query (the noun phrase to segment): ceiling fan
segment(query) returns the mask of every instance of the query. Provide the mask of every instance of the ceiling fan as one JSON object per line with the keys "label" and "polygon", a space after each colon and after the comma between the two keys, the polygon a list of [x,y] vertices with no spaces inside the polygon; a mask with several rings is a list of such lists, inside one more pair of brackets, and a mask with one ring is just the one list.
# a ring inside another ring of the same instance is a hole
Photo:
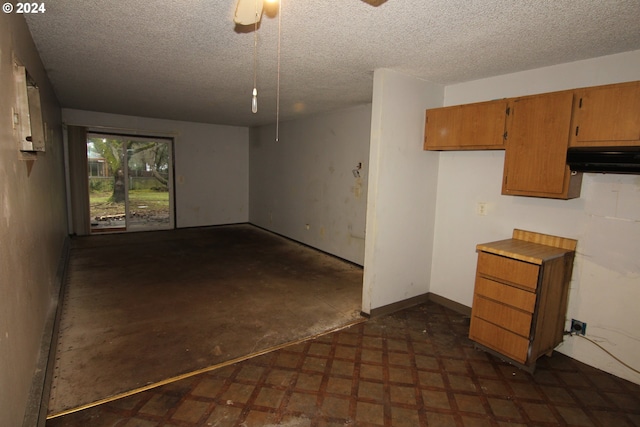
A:
{"label": "ceiling fan", "polygon": [[[239,25],[254,25],[260,22],[265,2],[270,3],[276,3],[280,0],[238,0],[234,17],[234,22]],[[376,7],[386,2],[388,0],[360,0],[368,4]]]}
{"label": "ceiling fan", "polygon": [[[280,0],[237,0],[234,22],[240,26],[254,26],[254,63],[253,67],[254,73],[254,82],[252,96],[251,109],[252,113],[257,113],[257,57],[257,29],[263,13],[265,2],[270,3],[278,3],[278,16],[279,20],[278,33],[278,49],[277,53],[278,63],[278,73],[276,94],[276,135],[275,140],[279,141],[279,103],[280,81],[280,38],[281,32],[280,21],[281,17],[280,10]],[[376,7],[386,2],[388,0],[360,0],[368,4]]]}

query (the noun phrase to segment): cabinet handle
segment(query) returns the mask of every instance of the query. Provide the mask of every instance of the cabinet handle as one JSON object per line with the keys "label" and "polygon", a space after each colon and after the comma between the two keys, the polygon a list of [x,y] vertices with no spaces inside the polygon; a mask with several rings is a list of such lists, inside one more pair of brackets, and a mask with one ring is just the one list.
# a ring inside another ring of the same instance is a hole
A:
{"label": "cabinet handle", "polygon": [[579,132],[579,126],[576,126],[575,136],[578,136]]}

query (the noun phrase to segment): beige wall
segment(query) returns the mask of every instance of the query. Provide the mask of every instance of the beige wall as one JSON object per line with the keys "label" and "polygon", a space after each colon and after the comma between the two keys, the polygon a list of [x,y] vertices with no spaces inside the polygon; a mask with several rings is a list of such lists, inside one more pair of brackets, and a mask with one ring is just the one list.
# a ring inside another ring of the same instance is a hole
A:
{"label": "beige wall", "polygon": [[379,69],[374,74],[369,180],[363,294],[363,311],[369,313],[373,309],[424,294],[429,291],[438,167],[438,153],[426,152],[422,149],[425,109],[442,105],[444,90],[441,86],[387,69]]}
{"label": "beige wall", "polygon": [[[18,426],[22,423],[46,321],[57,292],[56,273],[66,233],[66,217],[63,151],[60,110],[22,15],[2,13],[0,17],[0,124],[0,359],[0,426]],[[45,153],[38,153],[36,161],[26,161],[19,158],[18,145],[12,126],[12,109],[15,97],[12,68],[13,52],[26,67],[40,88],[44,121],[47,125],[48,132]]]}
{"label": "beige wall", "polygon": [[[275,126],[265,126],[251,131],[250,154],[250,221],[254,224],[361,265],[364,260],[364,241],[370,130],[371,104],[366,104],[302,119],[280,123],[279,142],[275,142]],[[359,177],[354,176],[353,171],[360,163],[362,167]]]}

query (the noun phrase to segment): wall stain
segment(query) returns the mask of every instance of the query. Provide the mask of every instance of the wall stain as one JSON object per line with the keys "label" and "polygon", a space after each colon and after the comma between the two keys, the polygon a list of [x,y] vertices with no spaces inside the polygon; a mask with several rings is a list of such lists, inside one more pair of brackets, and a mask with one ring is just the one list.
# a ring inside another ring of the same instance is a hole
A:
{"label": "wall stain", "polygon": [[351,190],[354,195],[356,199],[360,199],[362,197],[363,191],[363,177],[359,177],[355,179],[355,181],[354,185],[351,189]]}

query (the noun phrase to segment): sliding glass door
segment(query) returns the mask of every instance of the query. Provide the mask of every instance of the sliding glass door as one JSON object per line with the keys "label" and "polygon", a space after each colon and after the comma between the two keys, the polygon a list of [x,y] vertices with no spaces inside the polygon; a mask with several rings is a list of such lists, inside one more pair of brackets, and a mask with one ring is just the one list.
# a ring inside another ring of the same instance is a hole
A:
{"label": "sliding glass door", "polygon": [[91,133],[87,137],[87,157],[89,177],[89,205],[91,224],[91,233],[140,231],[170,229],[174,227],[172,146],[172,140],[165,138],[153,138]]}

